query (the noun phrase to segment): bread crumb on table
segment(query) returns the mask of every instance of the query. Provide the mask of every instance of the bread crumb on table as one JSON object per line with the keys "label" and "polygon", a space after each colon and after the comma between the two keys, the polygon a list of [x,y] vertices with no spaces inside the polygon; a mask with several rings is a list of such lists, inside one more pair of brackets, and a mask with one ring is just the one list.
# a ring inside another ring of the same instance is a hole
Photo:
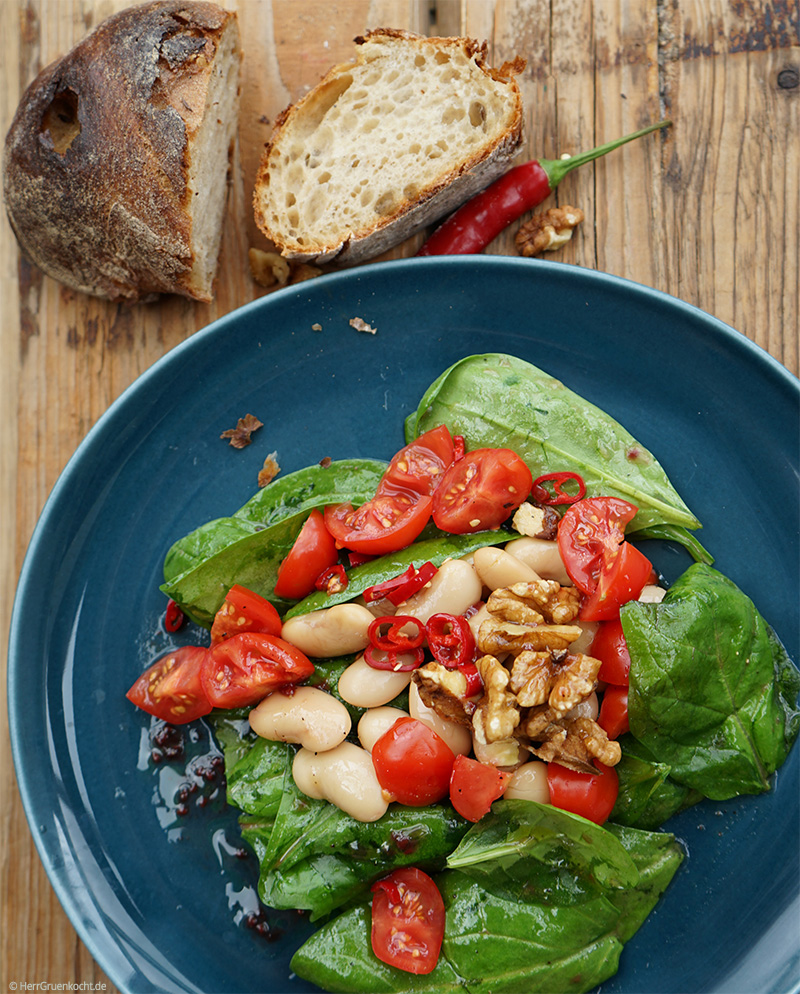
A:
{"label": "bread crumb on table", "polygon": [[238,419],[236,427],[225,431],[220,435],[220,439],[228,439],[231,446],[238,449],[244,448],[252,442],[251,434],[264,425],[258,418],[249,413],[243,418]]}
{"label": "bread crumb on table", "polygon": [[373,327],[361,318],[359,317],[354,317],[348,322],[352,327],[358,331],[368,333],[374,335],[377,333],[377,329]]}
{"label": "bread crumb on table", "polygon": [[277,461],[277,452],[275,451],[266,456],[263,466],[258,475],[258,485],[263,488],[269,484],[281,472],[280,467]]}

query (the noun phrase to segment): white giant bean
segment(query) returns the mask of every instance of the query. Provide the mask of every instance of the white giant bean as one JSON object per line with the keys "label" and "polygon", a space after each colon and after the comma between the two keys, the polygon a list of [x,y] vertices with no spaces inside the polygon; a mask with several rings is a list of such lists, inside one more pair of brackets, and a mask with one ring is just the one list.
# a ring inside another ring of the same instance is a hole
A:
{"label": "white giant bean", "polygon": [[483,584],[492,591],[521,582],[531,582],[539,579],[538,573],[504,550],[496,547],[484,547],[474,552],[474,563],[475,569]]}
{"label": "white giant bean", "polygon": [[503,797],[508,798],[515,798],[534,801],[544,804],[550,804],[550,795],[547,777],[547,764],[539,761],[532,761],[524,764],[514,771],[506,786]]}
{"label": "white giant bean", "polygon": [[343,671],[338,682],[338,691],[343,700],[356,707],[371,708],[387,704],[407,687],[411,679],[411,671],[404,672],[388,670],[379,670],[370,666],[361,655]]}
{"label": "white giant bean", "polygon": [[409,717],[409,713],[399,708],[382,706],[366,710],[360,719],[357,728],[358,738],[363,748],[371,753],[374,746],[378,739],[390,729],[400,717]]}
{"label": "white giant bean", "polygon": [[416,684],[412,681],[409,688],[409,710],[411,717],[415,718],[430,728],[441,737],[455,755],[461,754],[469,755],[472,749],[472,735],[469,727],[444,719],[422,701]]}
{"label": "white giant bean", "polygon": [[371,612],[364,606],[351,602],[337,605],[290,618],[282,626],[281,637],[311,657],[332,657],[360,651],[369,644],[368,629],[374,618]]}
{"label": "white giant bean", "polygon": [[334,749],[321,753],[315,753],[302,748],[298,751],[293,762],[292,774],[298,789],[310,797],[324,799],[335,805],[358,821],[367,822],[377,821],[386,811],[388,804],[376,776],[370,753],[351,742],[343,742]]}
{"label": "white giant bean", "polygon": [[557,541],[541,539],[533,537],[524,537],[509,542],[505,547],[505,551],[519,560],[536,572],[541,578],[555,580],[563,586],[571,586],[572,582],[567,572],[559,552]]}
{"label": "white giant bean", "polygon": [[443,613],[461,615],[481,598],[482,586],[475,569],[468,562],[458,559],[452,559],[442,564],[428,585],[411,597],[398,608],[398,613],[415,617],[424,625],[434,614]]}
{"label": "white giant bean", "polygon": [[315,687],[303,686],[286,693],[279,691],[270,694],[249,713],[250,726],[259,735],[269,740],[296,743],[315,752],[327,751],[339,745],[347,736],[351,727],[350,715],[344,705],[330,694]]}

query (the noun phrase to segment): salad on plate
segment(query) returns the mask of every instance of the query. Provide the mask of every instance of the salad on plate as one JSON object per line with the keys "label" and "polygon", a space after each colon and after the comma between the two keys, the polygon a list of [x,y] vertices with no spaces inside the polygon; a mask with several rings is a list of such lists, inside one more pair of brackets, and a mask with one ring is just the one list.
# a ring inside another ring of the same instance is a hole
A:
{"label": "salad on plate", "polygon": [[[511,355],[491,354],[463,358],[436,378],[405,423],[406,445],[390,459],[327,460],[271,481],[234,514],[204,524],[172,545],[163,562],[168,630],[178,630],[184,617],[211,632],[200,644],[176,646],[137,677],[127,696],[166,726],[206,720],[224,753],[229,803],[241,810],[240,831],[260,862],[259,897],[267,907],[302,910],[319,926],[291,959],[296,974],[328,991],[589,991],[616,972],[621,951],[658,902],[687,854],[663,822],[706,797],[717,800],[767,791],[800,730],[800,674],[751,600],[719,571],[694,533],[700,526],[655,457],[618,423],[547,373]],[[692,564],[668,587],[637,543],[666,540],[687,550]]]}

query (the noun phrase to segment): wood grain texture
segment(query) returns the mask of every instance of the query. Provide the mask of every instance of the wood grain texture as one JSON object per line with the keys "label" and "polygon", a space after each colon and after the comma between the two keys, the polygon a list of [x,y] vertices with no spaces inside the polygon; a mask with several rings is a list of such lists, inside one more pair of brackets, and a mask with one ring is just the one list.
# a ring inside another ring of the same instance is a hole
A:
{"label": "wood grain texture", "polygon": [[[586,221],[557,258],[567,263],[610,272],[671,293],[730,323],[797,374],[800,331],[800,2],[793,0],[387,0],[227,0],[239,12],[245,48],[239,145],[230,192],[217,299],[207,306],[176,298],[131,308],[83,297],[55,284],[20,257],[4,215],[0,223],[0,347],[0,642],[5,650],[14,586],[35,521],[57,477],[85,433],[115,398],[153,361],[210,321],[266,292],[252,282],[247,263],[248,247],[264,244],[252,220],[251,189],[261,151],[277,114],[307,91],[331,65],[351,57],[353,37],[371,27],[388,26],[435,34],[466,34],[488,42],[493,63],[524,55],[526,156],[555,158],[591,147],[668,115],[675,123],[668,131],[636,142],[570,175],[545,205],[572,203],[586,211]],[[3,705],[0,772],[0,988],[12,982],[109,983],[75,934],[41,869],[15,786]],[[24,88],[42,67],[67,51],[103,18],[127,5],[123,0],[5,0],[0,5],[3,56],[0,68],[3,135]],[[515,254],[512,229],[487,250],[496,254]],[[389,252],[388,257],[411,255],[420,238]]]}

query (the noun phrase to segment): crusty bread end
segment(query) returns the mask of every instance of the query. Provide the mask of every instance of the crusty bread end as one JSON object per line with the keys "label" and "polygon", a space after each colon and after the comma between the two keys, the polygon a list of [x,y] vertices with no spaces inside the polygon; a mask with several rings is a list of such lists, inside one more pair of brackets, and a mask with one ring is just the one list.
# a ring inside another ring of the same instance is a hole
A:
{"label": "crusty bread end", "polygon": [[262,159],[254,191],[254,209],[257,225],[287,259],[351,265],[375,256],[451,211],[506,170],[522,141],[522,100],[515,77],[525,65],[520,58],[496,71],[486,64],[486,46],[465,38],[428,38],[393,29],[378,29],[356,39],[358,50],[356,60],[333,67],[313,90],[279,117]]}
{"label": "crusty bread end", "polygon": [[23,250],[43,271],[76,290],[118,301],[146,300],[162,293],[176,293],[204,301],[211,300],[221,240],[229,163],[237,128],[241,52],[236,15],[214,4],[195,0],[157,0],[124,10],[105,21],[63,58],[44,69],[25,92],[5,141],[4,196],[9,220]]}

